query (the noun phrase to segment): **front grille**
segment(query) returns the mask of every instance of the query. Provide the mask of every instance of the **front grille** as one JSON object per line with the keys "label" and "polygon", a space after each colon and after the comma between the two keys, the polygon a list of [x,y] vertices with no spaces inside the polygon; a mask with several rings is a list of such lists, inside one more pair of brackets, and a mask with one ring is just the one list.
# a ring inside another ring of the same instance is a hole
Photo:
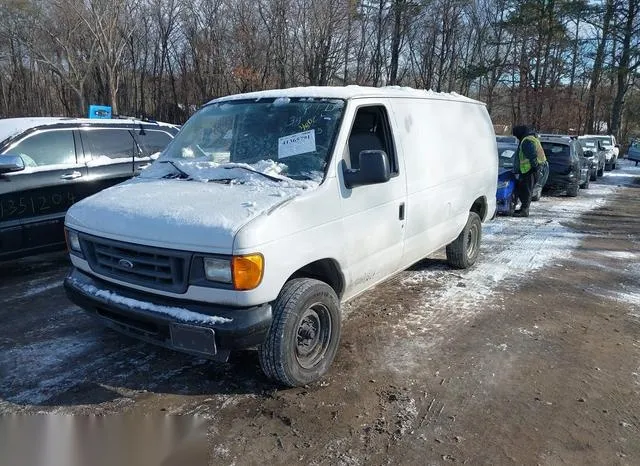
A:
{"label": "front grille", "polygon": [[179,293],[185,293],[188,283],[188,274],[191,258],[191,254],[184,252],[138,245],[82,235],[81,240],[83,250],[92,269],[99,274],[129,283],[161,290]]}

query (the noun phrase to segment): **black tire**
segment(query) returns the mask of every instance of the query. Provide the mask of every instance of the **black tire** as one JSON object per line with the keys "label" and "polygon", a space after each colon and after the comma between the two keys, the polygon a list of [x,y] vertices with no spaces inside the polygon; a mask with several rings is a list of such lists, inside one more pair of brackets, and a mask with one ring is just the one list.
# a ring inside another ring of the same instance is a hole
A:
{"label": "black tire", "polygon": [[604,174],[604,166],[602,169],[598,169],[597,173],[597,177],[602,177]]}
{"label": "black tire", "polygon": [[270,330],[266,339],[259,349],[259,359],[261,367],[266,376],[284,385],[292,387],[305,385],[318,380],[328,371],[338,349],[341,329],[341,321],[339,300],[334,290],[325,283],[314,279],[300,278],[287,282],[273,305],[273,319]]}
{"label": "black tire", "polygon": [[471,267],[476,261],[479,254],[482,232],[482,226],[480,218],[478,214],[474,212],[470,212],[465,226],[462,231],[456,239],[446,247],[446,255],[449,265],[454,268],[461,269],[465,269]]}
{"label": "black tire", "polygon": [[576,197],[578,196],[579,188],[578,184],[577,184],[567,187],[566,193],[568,197]]}
{"label": "black tire", "polygon": [[607,171],[611,171],[612,169],[612,165],[607,165],[605,164],[604,170]]}
{"label": "black tire", "polygon": [[597,170],[593,170],[595,171],[590,172],[590,176],[589,180],[592,181],[596,181],[597,179]]}
{"label": "black tire", "polygon": [[588,189],[590,185],[590,179],[588,175],[584,183],[583,182],[580,186],[581,189]]}
{"label": "black tire", "polygon": [[617,159],[612,163],[611,168],[613,170],[615,170],[617,165]]}

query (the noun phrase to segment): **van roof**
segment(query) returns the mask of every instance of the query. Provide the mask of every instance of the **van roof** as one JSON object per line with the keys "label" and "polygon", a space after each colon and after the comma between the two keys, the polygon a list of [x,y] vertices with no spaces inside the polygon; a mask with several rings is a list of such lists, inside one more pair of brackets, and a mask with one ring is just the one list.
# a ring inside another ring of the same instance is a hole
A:
{"label": "van roof", "polygon": [[[17,135],[31,128],[61,124],[78,124],[107,125],[117,124],[121,125],[126,124],[156,124],[155,122],[133,119],[96,119],[80,118],[58,117],[25,117],[21,118],[14,118],[0,119],[0,142]],[[166,123],[157,122],[158,126],[166,126],[175,127]]]}
{"label": "van roof", "polygon": [[457,101],[484,105],[484,103],[455,93],[442,93],[429,90],[423,90],[406,87],[395,86],[377,87],[368,87],[353,85],[339,87],[321,86],[298,87],[285,89],[277,89],[246,93],[227,96],[212,100],[208,104],[234,100],[272,98],[322,98],[349,99],[373,97],[384,98],[415,98]]}

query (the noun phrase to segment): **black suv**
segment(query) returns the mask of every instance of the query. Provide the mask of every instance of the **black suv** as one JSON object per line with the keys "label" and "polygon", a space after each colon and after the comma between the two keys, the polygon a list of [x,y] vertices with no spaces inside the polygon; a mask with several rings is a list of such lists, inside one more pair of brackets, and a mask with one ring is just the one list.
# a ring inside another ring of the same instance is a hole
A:
{"label": "black suv", "polygon": [[18,118],[14,119],[0,119],[0,261],[63,248],[65,244],[63,226],[66,211],[74,202],[132,177],[151,162],[157,152],[162,151],[178,131],[177,127],[162,123],[117,119],[112,120],[56,118]]}
{"label": "black suv", "polygon": [[579,188],[588,188],[590,179],[590,161],[584,156],[582,148],[579,142],[573,138],[558,136],[560,137],[541,137],[540,140],[549,164],[549,175],[544,189],[559,190],[564,190],[568,196],[574,197],[578,195]]}

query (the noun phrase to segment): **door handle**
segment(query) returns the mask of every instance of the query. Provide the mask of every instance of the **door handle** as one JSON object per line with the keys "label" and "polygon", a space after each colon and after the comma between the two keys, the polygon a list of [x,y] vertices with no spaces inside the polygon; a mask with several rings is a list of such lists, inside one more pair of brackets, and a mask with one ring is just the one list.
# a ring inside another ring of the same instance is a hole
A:
{"label": "door handle", "polygon": [[63,174],[60,178],[66,180],[72,180],[78,178],[82,176],[82,173],[78,171],[74,171],[70,173]]}
{"label": "door handle", "polygon": [[399,220],[404,220],[405,218],[405,204],[404,202],[400,204],[399,209]]}

